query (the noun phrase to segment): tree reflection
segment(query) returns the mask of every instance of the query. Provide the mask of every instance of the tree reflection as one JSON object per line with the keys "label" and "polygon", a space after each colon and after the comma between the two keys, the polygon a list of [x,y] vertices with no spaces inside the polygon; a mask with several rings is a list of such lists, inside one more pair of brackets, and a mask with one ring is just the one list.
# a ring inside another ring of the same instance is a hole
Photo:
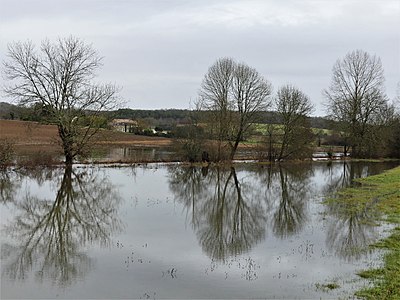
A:
{"label": "tree reflection", "polygon": [[280,164],[279,168],[280,196],[278,206],[274,213],[273,222],[273,230],[274,234],[282,239],[297,233],[302,229],[305,219],[305,204],[309,189],[307,180],[308,176],[296,176],[285,169]]}
{"label": "tree reflection", "polygon": [[353,180],[361,177],[369,170],[366,166],[362,165],[358,165],[355,163],[344,161],[339,164],[332,164],[332,162],[328,163],[326,168],[324,168],[328,174],[327,173],[328,182],[324,189],[324,193],[328,195],[332,194],[338,190],[349,186],[354,184]]}
{"label": "tree reflection", "polygon": [[312,166],[303,164],[299,165],[291,165],[289,168],[284,165],[280,164],[278,165],[270,165],[265,169],[260,170],[261,183],[268,187],[265,192],[268,205],[268,210],[271,214],[272,229],[275,236],[282,238],[286,238],[295,234],[301,231],[307,218],[306,213],[306,201],[309,196],[310,186],[310,177],[312,173]]}
{"label": "tree reflection", "polygon": [[198,212],[199,207],[198,199],[202,199],[207,191],[207,186],[205,183],[205,179],[208,173],[207,168],[202,168],[202,169],[193,167],[183,168],[177,167],[172,170],[170,178],[170,189],[175,195],[179,201],[183,203],[186,209],[192,226],[195,228],[198,227],[200,214]]}
{"label": "tree reflection", "polygon": [[330,163],[324,168],[321,170],[326,170],[325,172],[327,177],[329,181],[325,187],[324,192],[327,195],[331,195],[339,189],[360,184],[353,180],[365,177],[381,173],[386,169],[392,168],[396,165],[389,162],[384,164],[380,163],[379,164],[371,162],[372,163],[364,162],[360,163],[356,162],[351,162],[345,160],[339,163]]}
{"label": "tree reflection", "polygon": [[[364,253],[369,252],[369,245],[376,241],[378,234],[376,227],[370,220],[376,220],[375,211],[373,208],[374,203],[365,206],[361,206],[351,201],[339,201],[332,201],[327,203],[328,229],[326,240],[327,246],[334,251],[336,255],[348,261],[360,259]],[[341,166],[337,166],[335,171],[331,165],[330,171],[330,181],[326,186],[324,191],[326,196],[333,197],[338,190],[357,184],[354,179],[360,178],[379,173],[383,171],[382,164],[365,163],[361,164],[353,162],[343,162]]]}
{"label": "tree reflection", "polygon": [[121,228],[121,224],[117,216],[117,210],[120,198],[112,184],[103,176],[91,170],[73,170],[72,167],[66,167],[55,200],[46,199],[28,194],[20,201],[13,201],[17,212],[14,219],[4,227],[6,234],[17,242],[17,245],[3,244],[2,255],[8,258],[9,263],[5,267],[3,271],[12,279],[24,279],[30,271],[35,270],[35,275],[38,280],[48,278],[60,285],[68,285],[78,278],[89,272],[92,266],[92,261],[82,249],[86,244],[97,243],[107,245],[110,239],[110,235]]}
{"label": "tree reflection", "polygon": [[5,170],[1,170],[0,173],[0,203],[1,203],[5,204],[13,201],[13,197],[17,188],[19,187],[19,181],[15,179],[16,175],[12,172],[8,172]]}
{"label": "tree reflection", "polygon": [[341,202],[328,204],[328,211],[332,216],[328,225],[327,242],[328,247],[334,250],[336,255],[348,261],[361,258],[363,254],[369,252],[369,248],[368,245],[372,244],[378,237],[376,226],[369,221],[375,219],[373,207],[366,207],[362,209],[358,209],[354,207],[354,204]]}
{"label": "tree reflection", "polygon": [[253,246],[263,239],[265,235],[266,215],[260,196],[260,191],[245,178],[239,179],[235,169],[211,169],[206,172],[196,168],[176,169],[172,172],[170,183],[171,189],[175,194],[177,199],[184,204],[187,210],[191,212],[191,222],[204,252],[213,259],[223,261],[229,256],[236,255],[249,251]]}

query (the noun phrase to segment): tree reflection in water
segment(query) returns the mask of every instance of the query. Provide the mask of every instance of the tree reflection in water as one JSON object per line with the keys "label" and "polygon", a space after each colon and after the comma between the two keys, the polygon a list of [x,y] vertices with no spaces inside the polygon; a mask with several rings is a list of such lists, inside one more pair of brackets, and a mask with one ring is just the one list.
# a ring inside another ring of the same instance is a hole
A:
{"label": "tree reflection in water", "polygon": [[8,262],[3,270],[11,279],[23,279],[34,269],[36,279],[41,280],[47,278],[60,285],[68,285],[89,272],[92,266],[92,261],[82,249],[86,245],[92,243],[99,243],[103,245],[108,245],[111,233],[118,231],[121,227],[121,223],[117,215],[117,211],[120,201],[120,197],[109,180],[92,169],[74,169],[67,167],[62,176],[55,200],[46,199],[28,194],[22,199],[13,201],[17,213],[14,219],[3,228],[6,234],[18,244],[2,244],[2,259],[7,258]]}
{"label": "tree reflection in water", "polygon": [[332,203],[328,205],[328,212],[332,217],[328,226],[327,241],[328,248],[333,249],[338,256],[348,261],[352,261],[362,258],[362,255],[371,251],[371,247],[367,247],[378,239],[378,235],[377,228],[371,222],[371,220],[376,220],[376,216],[374,216],[374,211],[372,206],[368,206],[362,209],[354,209],[353,205],[349,203]]}
{"label": "tree reflection in water", "polygon": [[[370,222],[377,219],[374,208],[374,203],[370,203],[362,208],[355,203],[342,201],[333,201],[326,204],[328,217],[329,215],[328,231],[326,239],[327,246],[334,251],[336,255],[348,261],[356,260],[362,258],[362,255],[371,251],[368,246],[377,240],[378,236],[377,228]],[[337,173],[330,170],[331,178],[330,182],[325,188],[325,193],[328,197],[332,197],[337,190],[356,184],[353,179],[361,178],[381,172],[383,171],[376,168],[377,164],[362,164],[343,162],[340,172]]]}
{"label": "tree reflection in water", "polygon": [[355,163],[351,163],[344,160],[340,165],[334,164],[331,162],[327,164],[326,168],[324,168],[325,172],[330,180],[328,184],[324,188],[326,194],[328,195],[333,193],[342,188],[344,188],[354,184],[353,180],[357,178],[365,177],[369,173],[367,165],[360,165]]}
{"label": "tree reflection in water", "polygon": [[[183,203],[188,213],[189,220],[205,253],[214,260],[223,261],[227,258],[239,254],[245,253],[264,238],[269,224],[273,234],[283,240],[301,232],[308,219],[308,200],[317,195],[312,195],[311,177],[314,173],[314,166],[310,164],[272,164],[262,168],[249,168],[244,172],[245,176],[238,176],[235,169],[222,169],[218,168],[210,169],[206,172],[196,168],[175,168],[171,173],[170,186],[179,201]],[[368,249],[367,245],[373,242],[376,238],[376,228],[367,221],[373,219],[373,203],[358,211],[350,207],[351,203],[331,203],[326,206],[325,219],[329,222],[327,228],[327,246],[338,256],[347,260],[358,259]],[[335,170],[327,168],[328,183],[322,189],[325,195],[331,194],[339,188],[350,185],[353,179],[382,171],[374,169],[374,165],[369,166],[344,162],[343,165],[334,165]]]}
{"label": "tree reflection in water", "polygon": [[260,184],[268,187],[264,190],[266,201],[268,206],[267,210],[271,215],[271,225],[274,235],[282,239],[286,239],[302,230],[306,221],[308,220],[307,213],[307,203],[311,196],[310,178],[313,174],[313,167],[309,164],[272,164],[259,170],[258,173]]}
{"label": "tree reflection in water", "polygon": [[247,252],[265,237],[268,219],[270,219],[272,231],[276,237],[286,238],[300,231],[307,219],[306,214],[306,202],[310,196],[310,177],[312,173],[312,165],[301,165],[288,168],[281,165],[270,165],[266,168],[251,169],[246,171],[246,176],[239,179],[235,168],[227,169],[214,168],[204,172],[197,168],[175,168],[171,173],[170,186],[179,201],[183,203],[189,213],[190,221],[204,250],[212,259],[223,260],[230,256]]}
{"label": "tree reflection in water", "polygon": [[324,177],[328,178],[329,180],[328,184],[324,188],[324,194],[329,196],[336,192],[337,190],[351,186],[357,186],[360,184],[353,180],[381,173],[385,170],[398,166],[395,162],[380,163],[366,162],[352,162],[344,160],[336,163],[328,162],[322,169]]}
{"label": "tree reflection in water", "polygon": [[14,173],[8,172],[6,171],[8,170],[1,170],[0,173],[0,203],[5,204],[9,203],[13,201],[13,197],[16,191],[20,185],[18,180]]}
{"label": "tree reflection in water", "polygon": [[306,217],[305,212],[306,203],[309,197],[309,180],[311,168],[300,168],[292,167],[291,172],[279,165],[279,169],[280,197],[276,197],[279,201],[273,217],[273,231],[275,235],[281,238],[286,238],[301,231],[305,222]]}
{"label": "tree reflection in water", "polygon": [[251,184],[249,178],[238,178],[235,168],[225,169],[218,168],[210,169],[206,172],[197,168],[177,168],[172,170],[170,185],[171,189],[175,194],[177,199],[185,205],[191,223],[195,231],[203,250],[210,258],[223,262],[227,257],[240,254],[248,251],[264,238],[267,219],[259,188]]}

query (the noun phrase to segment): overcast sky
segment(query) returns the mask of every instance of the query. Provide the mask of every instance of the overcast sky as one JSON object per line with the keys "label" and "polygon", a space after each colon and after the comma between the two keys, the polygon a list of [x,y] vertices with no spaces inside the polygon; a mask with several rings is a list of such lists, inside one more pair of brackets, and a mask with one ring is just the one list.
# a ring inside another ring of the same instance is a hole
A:
{"label": "overcast sky", "polygon": [[127,107],[141,109],[174,108],[189,108],[196,99],[202,79],[208,68],[220,57],[231,57],[255,68],[273,84],[275,93],[282,84],[293,83],[309,96],[316,107],[315,115],[325,115],[322,90],[329,86],[333,64],[352,50],[362,49],[381,58],[385,72],[387,94],[392,99],[396,96],[396,85],[400,80],[400,0],[312,0],[217,1],[205,0],[200,1],[122,0],[34,0],[0,0],[0,59],[4,60],[9,42],[31,40],[38,44],[45,38],[54,39],[71,35],[81,38],[92,45],[104,59],[104,65],[100,71],[98,80],[115,83],[122,88],[121,94]]}

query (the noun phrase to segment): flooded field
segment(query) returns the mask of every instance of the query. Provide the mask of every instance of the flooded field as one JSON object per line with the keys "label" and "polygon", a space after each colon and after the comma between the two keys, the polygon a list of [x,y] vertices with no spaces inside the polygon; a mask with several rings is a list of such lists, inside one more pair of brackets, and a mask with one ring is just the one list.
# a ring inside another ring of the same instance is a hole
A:
{"label": "flooded field", "polygon": [[122,162],[154,162],[177,161],[178,159],[175,151],[169,147],[132,147],[100,147],[95,150],[93,150],[90,157],[92,161],[109,162],[121,161]]}
{"label": "flooded field", "polygon": [[69,169],[22,171],[11,170],[0,174],[1,226],[1,298],[136,298],[140,299],[187,298],[327,298],[350,297],[355,288],[368,284],[355,275],[356,271],[378,263],[381,252],[371,252],[367,246],[385,232],[385,226],[374,226],[369,220],[375,216],[374,208],[370,207],[361,214],[349,214],[342,206],[321,204],[325,198],[339,188],[347,186],[356,178],[378,173],[396,165],[392,163],[313,162],[309,163],[268,166],[241,164],[233,168],[200,168],[184,167],[177,164],[150,164],[138,167],[75,166]]}

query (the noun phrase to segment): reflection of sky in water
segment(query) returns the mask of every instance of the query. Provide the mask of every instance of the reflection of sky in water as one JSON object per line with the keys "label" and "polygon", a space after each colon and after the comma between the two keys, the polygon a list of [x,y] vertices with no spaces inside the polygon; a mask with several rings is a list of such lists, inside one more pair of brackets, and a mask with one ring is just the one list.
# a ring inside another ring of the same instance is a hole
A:
{"label": "reflection of sky in water", "polygon": [[[317,298],[343,295],[343,289],[330,294],[316,290],[315,284],[336,281],[342,286],[353,289],[358,283],[351,283],[355,271],[368,265],[377,255],[365,254],[354,259],[339,257],[327,240],[331,222],[337,222],[334,216],[327,215],[330,210],[320,204],[321,198],[335,186],[343,184],[343,165],[335,162],[329,170],[325,163],[314,163],[312,168],[297,165],[273,170],[269,190],[267,186],[268,171],[254,168],[237,167],[235,173],[242,193],[246,191],[250,198],[243,195],[243,201],[250,205],[250,215],[242,215],[250,222],[255,213],[252,207],[265,209],[264,238],[253,240],[250,249],[236,255],[227,255],[224,259],[212,258],[200,239],[199,230],[211,230],[220,223],[203,224],[216,221],[209,217],[218,195],[218,186],[215,179],[220,175],[222,191],[231,172],[230,168],[219,173],[210,170],[205,178],[201,172],[188,173],[191,177],[187,182],[183,176],[174,181],[176,173],[182,168],[153,166],[134,168],[91,168],[89,174],[98,174],[99,186],[110,181],[121,198],[118,216],[123,225],[123,232],[111,234],[111,246],[100,247],[95,240],[82,246],[79,250],[91,258],[91,268],[84,276],[76,278],[73,284],[62,287],[52,284],[51,279],[46,278],[40,283],[35,280],[36,265],[26,276],[24,281],[11,281],[3,271],[8,262],[7,258],[2,258],[2,298],[22,297],[37,298],[196,298]],[[279,233],[273,229],[281,203],[282,185],[281,178],[296,192],[288,191],[290,199],[284,206],[302,210],[301,223],[282,227],[290,232]],[[57,192],[57,183],[45,179],[40,185],[34,180],[22,177],[21,184],[15,190],[15,199],[22,199],[27,193],[42,198],[54,198]],[[1,206],[1,223],[2,227],[18,213],[10,202]],[[236,209],[236,185],[232,182],[225,188],[231,199],[223,205]],[[203,192],[194,196],[194,201],[187,201],[185,193],[196,187],[193,182],[199,183]],[[355,166],[347,171],[355,176],[365,172],[365,168]],[[2,232],[2,245],[10,239]],[[237,238],[241,232],[227,232]],[[234,212],[223,211],[230,216],[235,216]],[[193,221],[200,219],[202,223],[194,225]],[[58,176],[58,184],[62,177],[62,171]]]}

